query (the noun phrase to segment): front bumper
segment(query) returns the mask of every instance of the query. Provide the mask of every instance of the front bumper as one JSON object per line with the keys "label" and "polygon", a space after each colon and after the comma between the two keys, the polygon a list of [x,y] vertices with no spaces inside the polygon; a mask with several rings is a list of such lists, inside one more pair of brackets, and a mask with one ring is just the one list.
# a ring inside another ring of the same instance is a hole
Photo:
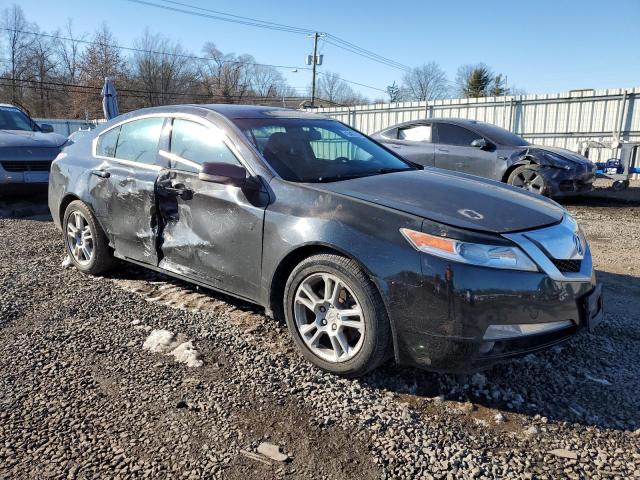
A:
{"label": "front bumper", "polygon": [[[546,348],[566,340],[580,331],[597,323],[602,317],[602,303],[600,287],[596,285],[595,275],[588,281],[565,282],[552,280],[546,273],[499,270],[447,262],[432,256],[423,261],[427,267],[419,284],[394,283],[389,291],[393,300],[389,310],[394,327],[397,362],[443,373],[467,373],[486,368],[500,361]],[[569,326],[544,333],[491,341],[486,340],[487,329],[492,325],[543,324],[567,320]]]}
{"label": "front bumper", "polygon": [[11,171],[5,170],[2,166],[2,162],[0,162],[0,186],[3,188],[8,185],[22,185],[26,186],[34,184],[37,185],[47,185],[49,178],[49,170],[32,171],[28,170],[20,170],[15,168]]}
{"label": "front bumper", "polygon": [[567,170],[557,168],[543,167],[539,170],[547,182],[547,194],[551,197],[557,198],[565,196],[578,195],[593,190],[593,183],[597,177],[594,169],[583,167]]}

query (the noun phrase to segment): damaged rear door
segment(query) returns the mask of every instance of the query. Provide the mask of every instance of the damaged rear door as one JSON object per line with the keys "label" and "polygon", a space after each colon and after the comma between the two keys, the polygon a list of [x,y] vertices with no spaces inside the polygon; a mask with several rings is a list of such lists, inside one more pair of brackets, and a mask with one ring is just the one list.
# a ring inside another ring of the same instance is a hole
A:
{"label": "damaged rear door", "polygon": [[220,128],[208,122],[183,118],[174,118],[167,150],[162,150],[160,154],[169,160],[169,169],[162,172],[157,184],[158,203],[160,216],[160,227],[158,232],[159,266],[165,269],[248,299],[254,299],[258,296],[261,270],[263,219],[268,197],[261,182],[249,182],[243,188],[200,180],[198,175],[204,162],[217,162],[242,165],[232,146]]}
{"label": "damaged rear door", "polygon": [[105,161],[98,169],[92,171],[92,180],[99,183],[92,189],[96,211],[102,216],[102,221],[112,241],[118,256],[154,265],[158,262],[156,243],[157,231],[157,214],[155,194],[155,184],[161,169],[167,165],[166,160],[158,155],[158,146],[165,118],[156,116],[131,120],[107,132],[103,137],[114,136],[115,147],[111,151],[97,155]]}

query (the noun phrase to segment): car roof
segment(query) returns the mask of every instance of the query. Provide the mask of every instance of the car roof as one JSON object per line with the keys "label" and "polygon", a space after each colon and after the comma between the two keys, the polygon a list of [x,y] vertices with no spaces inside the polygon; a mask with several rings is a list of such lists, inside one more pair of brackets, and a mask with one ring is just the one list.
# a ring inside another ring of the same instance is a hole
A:
{"label": "car roof", "polygon": [[131,116],[148,113],[171,113],[182,112],[186,113],[191,112],[195,109],[200,111],[207,110],[214,112],[230,119],[236,119],[249,118],[253,119],[266,118],[303,118],[326,119],[327,117],[303,110],[297,110],[278,107],[268,106],[233,104],[186,104],[182,105],[171,105],[147,108],[135,111],[129,112]]}
{"label": "car roof", "polygon": [[489,125],[488,123],[476,120],[460,118],[451,117],[449,118],[428,118],[412,120],[400,123],[391,127],[387,128],[383,130],[388,130],[392,128],[402,127],[411,125],[415,124],[426,123],[447,123],[459,125],[464,126],[478,126]]}

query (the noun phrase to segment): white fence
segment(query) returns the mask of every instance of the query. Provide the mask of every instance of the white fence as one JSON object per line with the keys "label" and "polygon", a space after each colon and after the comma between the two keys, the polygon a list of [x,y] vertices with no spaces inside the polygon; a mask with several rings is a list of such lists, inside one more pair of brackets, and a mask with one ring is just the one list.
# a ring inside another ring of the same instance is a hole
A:
{"label": "white fence", "polygon": [[[626,89],[584,90],[555,94],[439,100],[427,102],[406,102],[345,107],[319,108],[317,112],[340,120],[365,133],[369,134],[401,122],[418,119],[452,117],[472,119],[488,122],[506,128],[533,143],[566,148],[576,151],[579,142],[605,140],[640,141],[640,108],[636,105],[640,96],[640,88]],[[617,152],[610,149],[594,150],[598,155],[590,155],[591,160],[598,161],[616,156]]]}
{"label": "white fence", "polygon": [[55,132],[65,136],[71,135],[70,134],[81,129],[95,128],[97,124],[104,122],[106,120],[88,120],[90,121],[71,119],[57,119],[37,118],[33,119],[39,124],[51,124]]}

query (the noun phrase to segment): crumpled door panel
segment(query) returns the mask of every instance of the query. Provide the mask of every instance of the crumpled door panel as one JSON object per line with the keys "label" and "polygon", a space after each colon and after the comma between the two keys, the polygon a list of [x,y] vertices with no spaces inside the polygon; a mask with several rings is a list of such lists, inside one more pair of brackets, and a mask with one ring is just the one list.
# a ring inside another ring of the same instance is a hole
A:
{"label": "crumpled door panel", "polygon": [[[201,181],[195,173],[171,170],[163,172],[158,181],[157,194],[160,217],[160,226],[158,234],[159,266],[173,272],[198,279],[217,288],[251,299],[258,298],[262,255],[262,231],[266,201],[262,198],[257,198],[237,187]],[[184,191],[181,195],[176,191]]]}

